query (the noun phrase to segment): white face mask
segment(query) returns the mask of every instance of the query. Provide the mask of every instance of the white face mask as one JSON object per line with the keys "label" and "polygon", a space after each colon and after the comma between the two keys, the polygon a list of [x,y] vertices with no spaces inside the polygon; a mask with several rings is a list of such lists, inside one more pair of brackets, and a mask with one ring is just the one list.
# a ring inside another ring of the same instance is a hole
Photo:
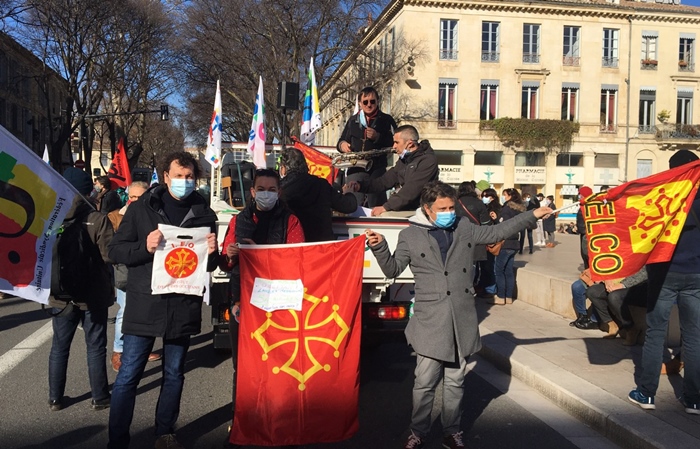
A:
{"label": "white face mask", "polygon": [[492,201],[491,197],[487,197],[489,196],[485,197],[482,197],[482,202],[487,205]]}
{"label": "white face mask", "polygon": [[271,191],[256,191],[255,197],[255,201],[258,208],[263,211],[268,211],[272,209],[276,204],[278,200],[278,193]]}

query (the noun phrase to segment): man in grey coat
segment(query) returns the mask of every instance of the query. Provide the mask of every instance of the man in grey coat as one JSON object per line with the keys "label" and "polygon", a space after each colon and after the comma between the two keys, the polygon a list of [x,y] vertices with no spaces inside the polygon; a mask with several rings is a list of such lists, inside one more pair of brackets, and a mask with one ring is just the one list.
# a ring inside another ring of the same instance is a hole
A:
{"label": "man in grey coat", "polygon": [[437,384],[444,377],[444,395],[441,417],[444,435],[443,446],[450,449],[464,447],[460,425],[467,358],[481,348],[472,282],[474,249],[476,244],[487,244],[502,240],[535,223],[553,211],[549,207],[543,207],[520,214],[512,219],[494,226],[477,226],[455,217],[455,189],[442,182],[436,181],[426,184],[420,195],[420,207],[409,221],[410,226],[401,231],[393,256],[383,236],[367,229],[368,243],[387,279],[398,277],[409,264],[415,279],[415,295],[414,314],[409,321],[406,331],[407,340],[417,354],[413,399],[411,431],[404,449],[421,449],[431,426],[430,416]]}

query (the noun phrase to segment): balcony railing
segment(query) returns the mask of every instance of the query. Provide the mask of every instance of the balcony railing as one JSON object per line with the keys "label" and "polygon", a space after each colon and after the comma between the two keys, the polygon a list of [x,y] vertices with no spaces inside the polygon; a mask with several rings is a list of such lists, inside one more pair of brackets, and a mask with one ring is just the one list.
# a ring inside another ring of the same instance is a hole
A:
{"label": "balcony railing", "polygon": [[616,57],[603,57],[602,60],[602,67],[611,68],[617,68],[619,59]]}
{"label": "balcony railing", "polygon": [[447,119],[438,119],[438,128],[456,128],[456,122],[455,120]]}
{"label": "balcony railing", "polygon": [[694,72],[694,64],[693,62],[679,61],[678,68],[679,72]]}
{"label": "balcony railing", "polygon": [[641,70],[657,70],[658,62],[657,60],[652,60],[648,59],[646,60],[641,60],[640,62],[640,66]]}
{"label": "balcony railing", "polygon": [[656,132],[656,127],[652,125],[639,125],[638,128],[638,133],[641,134],[652,134]]}
{"label": "balcony railing", "polygon": [[700,139],[700,125],[684,124],[664,124],[656,127],[656,139],[667,139],[671,140],[680,139]]}
{"label": "balcony railing", "polygon": [[442,60],[457,60],[458,52],[457,50],[449,49],[442,49],[440,50],[439,59]]}
{"label": "balcony railing", "polygon": [[600,126],[600,133],[615,134],[617,133],[617,126],[614,124],[607,124],[601,123]]}
{"label": "balcony railing", "polygon": [[537,53],[523,53],[523,63],[534,64],[539,64],[540,60],[540,55]]}
{"label": "balcony railing", "polygon": [[563,58],[563,65],[566,66],[579,66],[580,64],[580,57],[578,56],[568,56],[564,55]]}
{"label": "balcony railing", "polygon": [[481,60],[483,62],[499,62],[499,57],[500,53],[498,52],[486,52],[482,51]]}

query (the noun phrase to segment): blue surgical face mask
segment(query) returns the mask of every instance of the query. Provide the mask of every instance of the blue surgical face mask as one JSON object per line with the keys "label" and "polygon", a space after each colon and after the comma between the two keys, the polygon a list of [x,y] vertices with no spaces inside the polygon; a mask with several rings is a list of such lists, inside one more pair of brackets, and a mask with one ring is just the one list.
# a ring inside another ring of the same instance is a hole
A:
{"label": "blue surgical face mask", "polygon": [[193,179],[175,178],[170,178],[171,182],[169,189],[173,196],[179,199],[183,199],[190,195],[194,191],[195,187],[195,182]]}
{"label": "blue surgical face mask", "polygon": [[274,208],[278,200],[278,193],[271,191],[256,191],[255,196],[255,202],[258,208],[263,211],[268,211]]}
{"label": "blue surgical face mask", "polygon": [[436,212],[435,226],[442,228],[447,228],[453,225],[455,221],[456,215],[454,211],[449,211],[445,212]]}
{"label": "blue surgical face mask", "polygon": [[504,204],[506,201],[505,196],[500,196],[500,200],[501,204]]}
{"label": "blue surgical face mask", "polygon": [[404,149],[399,155],[399,158],[402,159],[409,153],[408,149]]}
{"label": "blue surgical face mask", "polygon": [[482,202],[487,205],[492,201],[491,197],[485,196],[487,197],[482,197]]}

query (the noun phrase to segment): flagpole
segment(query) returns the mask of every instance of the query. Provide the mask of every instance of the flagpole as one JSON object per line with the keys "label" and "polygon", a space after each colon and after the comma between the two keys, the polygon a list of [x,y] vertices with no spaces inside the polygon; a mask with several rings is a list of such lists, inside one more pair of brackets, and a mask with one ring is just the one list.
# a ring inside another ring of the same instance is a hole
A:
{"label": "flagpole", "polygon": [[575,202],[568,205],[552,211],[552,214],[557,213],[561,212],[560,211],[572,208],[573,206],[577,206],[580,204],[577,202]]}

